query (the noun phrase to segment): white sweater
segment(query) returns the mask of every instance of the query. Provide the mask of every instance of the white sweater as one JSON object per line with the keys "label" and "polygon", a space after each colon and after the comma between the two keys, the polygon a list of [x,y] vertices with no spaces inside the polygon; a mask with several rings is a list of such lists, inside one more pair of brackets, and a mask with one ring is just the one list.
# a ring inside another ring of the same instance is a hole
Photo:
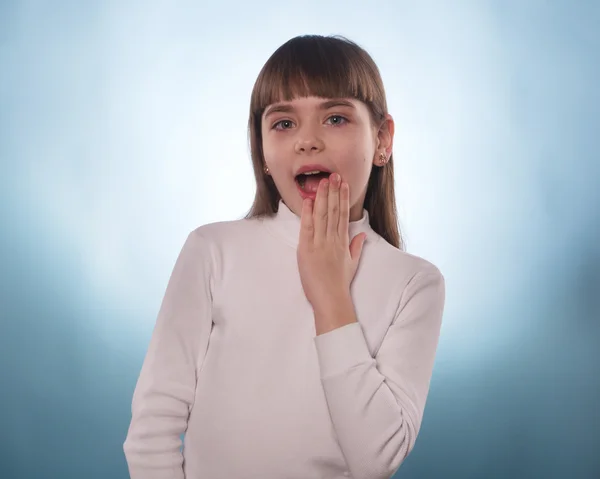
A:
{"label": "white sweater", "polygon": [[[270,218],[209,223],[190,233],[173,269],[133,397],[132,418],[124,448],[131,479],[390,479],[413,448],[421,424],[437,348],[445,299],[444,279],[437,267],[425,260],[394,248],[370,228],[367,210],[360,221],[350,223],[350,237],[364,231],[368,234],[351,291],[358,321],[316,337],[313,312],[301,286],[296,257],[300,220],[282,201],[277,214]],[[185,432],[183,453],[180,437]]]}

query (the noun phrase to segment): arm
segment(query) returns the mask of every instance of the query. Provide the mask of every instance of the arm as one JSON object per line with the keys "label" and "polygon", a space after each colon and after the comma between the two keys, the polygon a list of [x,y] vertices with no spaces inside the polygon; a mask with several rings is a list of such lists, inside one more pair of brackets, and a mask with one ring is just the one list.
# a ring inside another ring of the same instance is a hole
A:
{"label": "arm", "polygon": [[[359,323],[351,321],[342,321],[345,325],[315,338],[321,370],[321,378],[331,418],[353,479],[387,479],[393,476],[414,446],[420,427],[431,378],[441,325],[445,296],[444,278],[436,268],[418,273],[410,280],[404,291],[394,320],[387,332],[375,359],[371,356]],[[356,314],[347,304],[336,310]],[[327,323],[335,323],[333,317]]]}
{"label": "arm", "polygon": [[193,232],[188,237],[177,259],[164,296],[148,349],[133,396],[132,407],[132,417],[127,436],[123,446],[131,479],[184,479],[182,450],[180,436],[186,431],[189,413],[194,402],[196,383],[196,374],[207,348],[212,325],[211,310],[210,254],[198,232]]}

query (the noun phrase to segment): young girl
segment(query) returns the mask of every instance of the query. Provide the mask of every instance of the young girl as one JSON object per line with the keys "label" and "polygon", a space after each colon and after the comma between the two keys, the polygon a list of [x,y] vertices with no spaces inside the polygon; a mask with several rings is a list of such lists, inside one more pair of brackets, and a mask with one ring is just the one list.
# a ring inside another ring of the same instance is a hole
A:
{"label": "young girl", "polygon": [[133,398],[132,418],[124,448],[131,479],[380,479],[392,477],[413,448],[421,425],[439,336],[445,297],[444,279],[436,265],[405,252],[397,224],[392,155],[394,123],[388,112],[379,70],[364,49],[341,37],[304,36],[291,39],[276,51],[261,70],[252,92],[249,123],[251,152],[257,188],[252,209],[244,219],[203,225],[190,233],[177,260],[167,288]]}

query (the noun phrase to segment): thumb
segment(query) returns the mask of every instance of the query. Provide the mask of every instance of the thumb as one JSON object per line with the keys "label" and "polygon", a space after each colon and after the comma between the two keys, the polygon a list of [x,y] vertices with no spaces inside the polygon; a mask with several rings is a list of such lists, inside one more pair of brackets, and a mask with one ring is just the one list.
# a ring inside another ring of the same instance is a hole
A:
{"label": "thumb", "polygon": [[367,237],[366,233],[361,233],[363,234],[356,235],[352,240],[350,244],[350,254],[353,261],[358,261],[361,255],[363,247]]}

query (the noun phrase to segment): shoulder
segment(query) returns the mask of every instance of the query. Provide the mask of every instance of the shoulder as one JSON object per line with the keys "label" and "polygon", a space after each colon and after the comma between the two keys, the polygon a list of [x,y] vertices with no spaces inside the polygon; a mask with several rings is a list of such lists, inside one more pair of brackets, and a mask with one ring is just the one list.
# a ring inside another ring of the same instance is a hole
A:
{"label": "shoulder", "polygon": [[371,260],[377,263],[378,267],[393,276],[402,277],[405,284],[412,280],[421,277],[427,277],[431,279],[436,279],[443,282],[445,278],[438,266],[431,261],[421,256],[401,250],[391,245],[381,237],[378,237],[378,241],[374,243],[373,251],[371,253]]}
{"label": "shoulder", "polygon": [[445,278],[439,267],[431,261],[423,257],[403,251],[391,245],[381,238],[377,243],[370,261],[374,265],[369,276],[375,275],[378,280],[383,280],[383,284],[395,311],[395,316],[410,313],[409,317],[422,322],[424,318],[429,318],[427,322],[441,323],[441,318],[445,304],[446,292],[446,283]]}
{"label": "shoulder", "polygon": [[249,249],[251,244],[256,243],[253,239],[256,236],[257,228],[261,220],[256,218],[248,219],[245,218],[232,220],[213,222],[198,226],[189,232],[185,244],[184,248],[194,251],[195,255],[200,255],[210,259],[214,267],[217,263],[221,263],[224,256],[228,256]]}
{"label": "shoulder", "polygon": [[401,250],[387,243],[383,238],[379,237],[379,241],[375,242],[368,255],[368,267],[366,276],[382,284],[390,299],[400,311],[408,301],[423,301],[431,307],[443,306],[446,294],[446,283],[445,278],[439,267],[430,260],[418,255]]}
{"label": "shoulder", "polygon": [[238,242],[244,237],[252,232],[260,221],[259,219],[238,219],[208,223],[197,227],[189,233],[189,240],[197,242],[202,242],[206,244],[225,244],[229,242]]}
{"label": "shoulder", "polygon": [[249,219],[232,220],[208,223],[196,227],[188,232],[178,257],[178,263],[196,271],[202,271],[216,278],[220,277],[220,272],[226,259],[244,251],[247,247],[247,239],[253,236],[252,231],[256,229],[257,220]]}

